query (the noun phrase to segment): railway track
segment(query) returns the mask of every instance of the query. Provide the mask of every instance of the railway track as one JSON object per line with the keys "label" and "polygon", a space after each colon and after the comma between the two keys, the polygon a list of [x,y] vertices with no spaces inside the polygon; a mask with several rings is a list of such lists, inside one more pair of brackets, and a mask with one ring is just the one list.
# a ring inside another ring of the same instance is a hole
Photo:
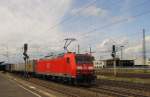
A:
{"label": "railway track", "polygon": [[102,87],[92,88],[88,89],[95,92],[97,92],[110,95],[116,97],[150,97],[150,95],[142,94],[139,92],[138,94],[137,91],[135,91],[128,89],[118,89],[120,88],[116,89],[115,87],[111,87],[107,86],[108,87]]}
{"label": "railway track", "polygon": [[[150,91],[149,93],[148,89],[145,91],[141,91],[141,86],[138,90],[138,86],[136,87],[137,89],[132,88],[129,83],[128,86],[126,82],[126,84],[122,83],[123,84],[121,87],[121,83],[117,84],[115,82],[113,83],[114,82],[104,81],[98,82],[98,86],[89,87],[85,87],[75,86],[65,85],[58,83],[52,82],[48,80],[39,79],[35,78],[29,78],[31,79],[27,79],[27,81],[32,83],[46,88],[60,93],[66,95],[68,97],[150,97]],[[124,85],[127,85],[125,88]],[[117,86],[114,86],[115,85]]]}
{"label": "railway track", "polygon": [[[133,73],[121,72],[117,72],[117,73],[116,77],[120,77],[129,78],[136,78],[149,79],[150,78],[150,74],[149,73],[143,74],[145,73]],[[114,74],[113,72],[109,72],[105,71],[107,72],[96,72],[96,75],[111,76],[115,75]]]}
{"label": "railway track", "polygon": [[130,89],[131,88],[135,90],[143,91],[150,92],[150,84],[141,84],[128,82],[118,81],[111,80],[107,80],[103,79],[104,80],[97,80],[97,84],[101,85],[105,85],[109,86],[116,87],[116,86],[120,88]]}
{"label": "railway track", "polygon": [[[35,83],[35,82],[39,84],[37,85],[41,84],[40,85],[50,89],[61,93],[69,96],[70,97],[92,97],[90,96],[95,97],[110,97],[108,96],[113,97],[150,97],[150,93],[146,92],[141,92],[140,90],[136,90],[127,88],[116,87],[108,86],[109,85],[105,86],[101,86],[89,88],[82,87],[78,87],[68,86],[54,83],[48,84],[51,82],[43,81],[43,79],[41,83],[41,80],[34,79],[33,81],[33,79],[31,80],[30,78],[31,82]],[[104,94],[103,96],[101,95]]]}
{"label": "railway track", "polygon": [[28,80],[30,82],[35,83],[39,85],[47,88],[58,92],[66,95],[69,97],[114,97],[112,96],[105,95],[95,92],[91,91],[87,91],[86,89],[81,88],[72,86],[64,85],[56,83],[45,81],[37,79],[33,79],[35,78]]}

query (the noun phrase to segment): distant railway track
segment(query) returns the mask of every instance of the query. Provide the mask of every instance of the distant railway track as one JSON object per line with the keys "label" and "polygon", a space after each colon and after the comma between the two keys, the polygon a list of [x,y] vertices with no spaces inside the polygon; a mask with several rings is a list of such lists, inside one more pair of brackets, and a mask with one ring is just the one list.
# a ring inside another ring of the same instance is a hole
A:
{"label": "distant railway track", "polygon": [[115,87],[106,86],[102,86],[102,87],[93,88],[87,89],[95,92],[97,92],[109,95],[116,97],[149,97],[150,95],[141,93],[140,92],[139,90],[137,94],[137,91],[130,89],[121,88]]}
{"label": "distant railway track", "polygon": [[[132,78],[136,78],[149,79],[150,78],[150,74],[144,74],[130,73],[123,73],[117,72],[117,75],[115,76],[119,77]],[[113,76],[115,74],[113,72],[109,73],[111,72],[100,72],[96,73],[96,75],[100,75],[109,76]]]}
{"label": "distant railway track", "polygon": [[105,85],[114,87],[118,86],[117,87],[129,89],[130,88],[136,90],[144,91],[149,92],[150,92],[150,84],[141,84],[128,82],[118,81],[113,80],[99,79],[98,81],[97,79],[97,84],[100,85]]}
{"label": "distant railway track", "polygon": [[[119,82],[103,80],[98,80],[97,82],[97,86],[89,87],[85,87],[65,85],[53,82],[51,82],[48,80],[39,79],[35,78],[31,78],[26,81],[33,83],[46,88],[63,94],[67,96],[68,97],[150,97],[150,86],[149,88],[143,85],[133,85],[129,83]],[[143,91],[142,89],[143,87]]]}
{"label": "distant railway track", "polygon": [[[118,68],[116,69],[117,71],[117,75],[115,76],[120,77],[136,78],[141,78],[146,79],[150,78],[150,68]],[[114,75],[114,69],[112,68],[102,68],[100,69],[96,69],[95,71],[96,75],[112,76]]]}
{"label": "distant railway track", "polygon": [[[101,93],[113,96],[114,97],[129,97],[129,95],[125,93],[120,92],[122,93],[118,92],[117,92],[113,90],[102,88],[98,88],[100,89],[92,88],[94,89],[89,89],[92,91]],[[138,96],[139,97],[144,97],[142,96]],[[133,95],[130,96],[134,97]],[[135,97],[138,97],[136,96]]]}

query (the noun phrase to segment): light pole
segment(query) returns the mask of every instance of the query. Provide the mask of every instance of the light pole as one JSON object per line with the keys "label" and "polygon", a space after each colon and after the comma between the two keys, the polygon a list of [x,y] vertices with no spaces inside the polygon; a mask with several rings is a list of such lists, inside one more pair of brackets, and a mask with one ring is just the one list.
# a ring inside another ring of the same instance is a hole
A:
{"label": "light pole", "polygon": [[146,65],[146,49],[145,36],[145,29],[143,29],[143,44],[142,42],[143,46],[143,65]]}
{"label": "light pole", "polygon": [[78,54],[80,54],[80,45],[78,43]]}
{"label": "light pole", "polygon": [[121,60],[123,60],[123,46],[124,48],[123,44],[121,47],[120,45],[121,51]]}

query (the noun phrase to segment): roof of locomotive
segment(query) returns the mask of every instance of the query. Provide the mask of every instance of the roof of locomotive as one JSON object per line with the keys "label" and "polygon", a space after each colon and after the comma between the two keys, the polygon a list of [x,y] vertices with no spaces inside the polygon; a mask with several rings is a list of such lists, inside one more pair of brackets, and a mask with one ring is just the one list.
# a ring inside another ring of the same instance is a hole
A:
{"label": "roof of locomotive", "polygon": [[77,54],[74,52],[66,52],[68,53],[63,53],[56,55],[51,56],[47,56],[43,58],[42,58],[38,60],[42,60],[53,59],[57,58],[67,56],[71,54],[71,55],[78,56],[90,56],[92,55],[87,53],[83,54]]}

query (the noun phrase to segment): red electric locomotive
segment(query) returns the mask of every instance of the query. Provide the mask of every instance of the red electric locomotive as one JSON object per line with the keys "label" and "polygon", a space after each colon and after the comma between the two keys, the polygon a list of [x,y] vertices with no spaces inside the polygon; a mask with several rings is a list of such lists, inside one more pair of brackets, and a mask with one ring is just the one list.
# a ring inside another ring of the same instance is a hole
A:
{"label": "red electric locomotive", "polygon": [[60,80],[75,83],[79,84],[82,83],[90,83],[94,82],[95,78],[94,72],[94,68],[93,63],[94,57],[89,54],[77,54],[68,52],[68,53],[63,54],[56,57],[51,58],[47,59],[42,59],[38,60],[35,66],[35,70],[36,74],[45,75],[49,77],[58,78]]}

